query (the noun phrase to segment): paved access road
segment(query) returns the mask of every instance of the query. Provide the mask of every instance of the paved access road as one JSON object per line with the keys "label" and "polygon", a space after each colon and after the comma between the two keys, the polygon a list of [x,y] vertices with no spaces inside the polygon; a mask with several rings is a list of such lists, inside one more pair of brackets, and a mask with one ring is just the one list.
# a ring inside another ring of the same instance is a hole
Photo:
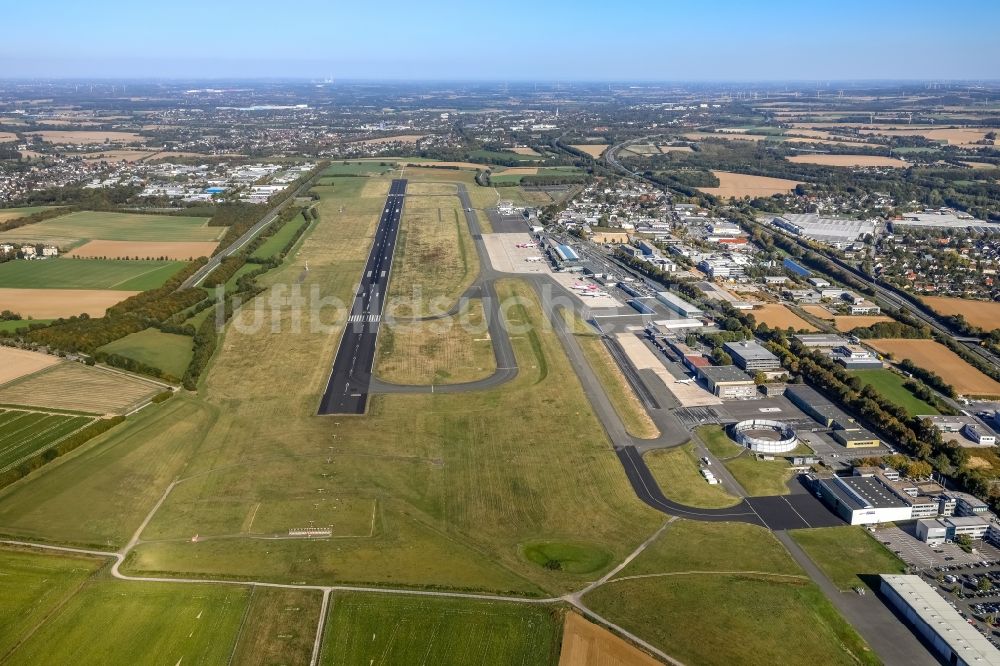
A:
{"label": "paved access road", "polygon": [[381,317],[390,276],[392,262],[403,206],[407,181],[403,179],[393,179],[365,268],[348,317],[325,393],[320,403],[319,414],[363,414],[366,409]]}

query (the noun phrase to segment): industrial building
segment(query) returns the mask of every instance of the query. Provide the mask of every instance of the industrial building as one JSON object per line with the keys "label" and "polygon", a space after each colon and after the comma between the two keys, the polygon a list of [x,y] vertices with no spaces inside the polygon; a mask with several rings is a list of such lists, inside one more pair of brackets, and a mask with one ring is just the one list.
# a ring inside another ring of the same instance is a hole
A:
{"label": "industrial building", "polygon": [[853,344],[845,344],[834,348],[831,353],[832,358],[839,364],[848,370],[880,369],[884,367],[883,362],[872,352],[859,345]]}
{"label": "industrial building", "polygon": [[659,302],[672,311],[677,313],[686,318],[695,318],[703,316],[704,312],[699,308],[673,293],[664,291],[662,292],[657,292],[655,298]]}
{"label": "industrial building", "polygon": [[786,386],[785,395],[790,401],[823,426],[830,427],[838,427],[845,430],[855,427],[851,418],[824,396],[809,386],[798,384]]}
{"label": "industrial building", "polygon": [[842,477],[834,476],[827,478],[813,478],[813,488],[829,507],[851,525],[870,524],[910,520],[912,516],[911,506],[901,499],[876,476],[862,476]]}
{"label": "industrial building", "polygon": [[959,415],[919,415],[918,418],[929,420],[946,441],[950,439],[955,441],[962,446],[991,446],[996,444],[996,436],[994,432],[984,427],[973,416]]}
{"label": "industrial building", "polygon": [[840,249],[849,247],[865,236],[874,234],[877,222],[873,220],[862,220],[828,217],[823,217],[816,213],[805,213],[801,214],[787,213],[771,219],[772,224],[797,236],[825,243]]}
{"label": "industrial building", "polygon": [[994,434],[985,432],[981,427],[976,424],[966,424],[961,431],[963,435],[971,441],[981,446],[996,445],[996,437]]}
{"label": "industrial building", "polygon": [[835,429],[832,434],[833,438],[838,442],[847,448],[856,448],[877,447],[881,446],[881,440],[875,435],[866,429],[859,427],[853,427],[844,429]]}
{"label": "industrial building", "polygon": [[986,535],[990,526],[990,521],[978,516],[954,516],[949,517],[921,519],[917,521],[915,533],[918,539],[932,545],[937,545],[947,542],[953,542],[957,536],[965,536],[974,540],[982,540]]}
{"label": "industrial building", "polygon": [[710,391],[715,395],[722,398],[751,398],[759,396],[755,382],[747,373],[732,365],[727,366],[706,366],[698,368],[698,374],[702,376],[706,382]]}
{"label": "industrial building", "polygon": [[802,277],[808,277],[812,275],[812,272],[795,261],[789,258],[784,258],[782,266],[793,273]]}
{"label": "industrial building", "polygon": [[792,336],[797,340],[806,348],[834,348],[844,346],[849,344],[848,340],[842,336],[834,334],[818,333],[816,334],[800,334]]}
{"label": "industrial building", "polygon": [[724,349],[732,358],[735,364],[745,371],[759,371],[776,369],[780,367],[779,358],[755,341],[748,341],[724,343]]}
{"label": "industrial building", "polygon": [[880,591],[888,603],[892,604],[933,648],[945,663],[957,666],[983,666],[1000,664],[1000,653],[986,637],[954,608],[932,586],[916,575],[882,574]]}

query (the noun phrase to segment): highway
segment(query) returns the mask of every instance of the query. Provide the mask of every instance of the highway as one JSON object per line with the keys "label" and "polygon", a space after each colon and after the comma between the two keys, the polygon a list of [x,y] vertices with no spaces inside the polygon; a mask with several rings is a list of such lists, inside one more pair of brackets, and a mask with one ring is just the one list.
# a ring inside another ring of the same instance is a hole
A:
{"label": "highway", "polygon": [[382,312],[389,282],[393,256],[401,218],[407,181],[403,179],[394,179],[391,184],[375,235],[374,241],[347,319],[330,377],[318,411],[319,415],[338,414],[365,414]]}

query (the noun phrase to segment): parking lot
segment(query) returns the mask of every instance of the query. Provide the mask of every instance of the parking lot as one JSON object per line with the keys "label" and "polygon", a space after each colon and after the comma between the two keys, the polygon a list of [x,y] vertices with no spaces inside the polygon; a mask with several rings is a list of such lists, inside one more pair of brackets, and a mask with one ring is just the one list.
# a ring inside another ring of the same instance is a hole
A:
{"label": "parking lot", "polygon": [[965,565],[986,560],[1000,560],[1000,549],[984,542],[975,542],[973,552],[968,554],[955,544],[944,544],[932,546],[917,539],[912,533],[913,525],[906,525],[906,529],[896,526],[878,527],[875,533],[876,538],[897,555],[907,564],[917,569],[927,569],[936,567]]}
{"label": "parking lot", "polygon": [[986,620],[1000,618],[1000,559],[992,558],[984,558],[968,564],[944,566],[929,569],[923,573],[925,578],[957,611],[990,640],[992,644],[1000,649],[1000,629],[989,625]]}

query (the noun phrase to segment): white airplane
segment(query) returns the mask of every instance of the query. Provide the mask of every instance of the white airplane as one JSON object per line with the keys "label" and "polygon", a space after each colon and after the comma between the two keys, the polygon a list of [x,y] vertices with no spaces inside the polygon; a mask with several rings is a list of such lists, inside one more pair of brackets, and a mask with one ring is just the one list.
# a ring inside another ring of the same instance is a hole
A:
{"label": "white airplane", "polygon": [[694,382],[694,378],[688,378],[686,379],[679,379],[674,383],[681,384],[690,384]]}
{"label": "white airplane", "polygon": [[539,262],[543,260],[543,258],[541,257],[527,257],[524,261],[531,262]]}

